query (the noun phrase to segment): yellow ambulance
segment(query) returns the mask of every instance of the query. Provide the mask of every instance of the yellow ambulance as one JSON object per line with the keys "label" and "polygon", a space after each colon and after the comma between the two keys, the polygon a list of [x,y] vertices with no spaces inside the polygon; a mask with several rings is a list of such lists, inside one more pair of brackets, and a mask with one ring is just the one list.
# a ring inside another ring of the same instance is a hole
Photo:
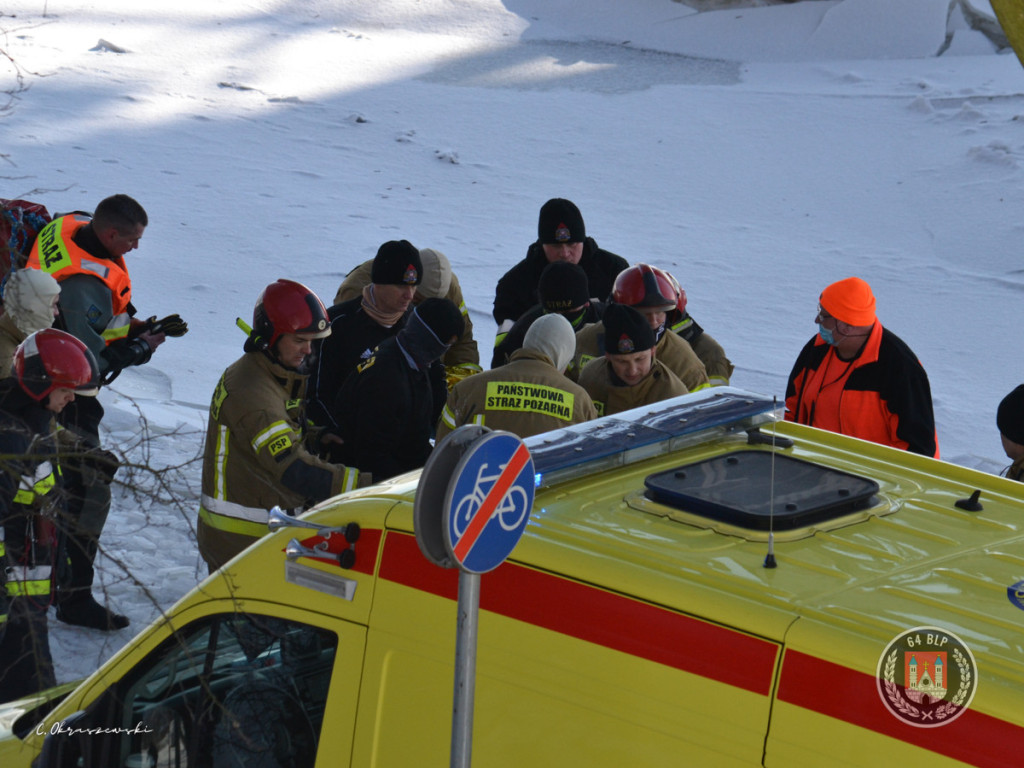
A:
{"label": "yellow ambulance", "polygon": [[[560,766],[1017,766],[1024,765],[1024,485],[947,463],[777,420],[773,399],[721,387],[528,439],[536,493],[523,537],[505,562],[480,576],[472,764],[485,767]],[[334,766],[442,767],[450,762],[459,572],[428,560],[416,536],[416,501],[420,472],[331,500],[270,534],[208,579],[70,693],[18,703],[0,710],[0,767]]]}

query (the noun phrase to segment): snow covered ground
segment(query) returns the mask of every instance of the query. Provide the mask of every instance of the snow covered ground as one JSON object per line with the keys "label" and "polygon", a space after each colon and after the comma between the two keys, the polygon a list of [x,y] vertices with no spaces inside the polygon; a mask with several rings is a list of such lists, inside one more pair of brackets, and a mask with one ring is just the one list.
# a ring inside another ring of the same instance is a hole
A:
{"label": "snow covered ground", "polygon": [[192,332],[161,347],[150,365],[125,372],[104,395],[108,444],[167,472],[133,477],[151,491],[117,498],[103,541],[102,577],[111,603],[132,617],[132,628],[108,635],[52,623],[54,653],[62,681],[87,674],[204,575],[193,534],[206,406],[220,372],[242,352],[235,317],[249,318],[260,288],[281,276],[304,281],[329,302],[344,274],[391,238],[446,252],[463,286],[483,351],[493,343],[493,284],[535,238],[538,207],[551,196],[573,198],[602,248],[671,270],[687,289],[692,315],[723,344],[737,368],[732,384],[781,397],[792,360],[812,333],[817,296],[830,281],[857,274],[874,285],[882,321],[912,346],[931,377],[942,455],[948,461],[997,472],[1005,465],[993,419],[997,403],[1024,375],[1014,340],[1024,281],[1021,262],[1024,71],[1017,59],[968,23],[993,19],[987,0],[882,0],[813,0],[781,5],[754,2],[703,11],[667,0],[540,0],[177,0],[169,5],[117,0],[13,0],[0,11],[0,96],[0,197],[33,198],[57,212],[91,208],[114,191],[132,194],[147,208],[152,223],[129,263],[142,316],[181,313]]}

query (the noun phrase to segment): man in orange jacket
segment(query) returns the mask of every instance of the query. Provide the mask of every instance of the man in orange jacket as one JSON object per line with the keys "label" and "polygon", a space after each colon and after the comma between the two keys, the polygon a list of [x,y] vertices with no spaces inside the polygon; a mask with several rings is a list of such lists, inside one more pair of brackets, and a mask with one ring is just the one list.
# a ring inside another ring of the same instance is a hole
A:
{"label": "man in orange jacket", "polygon": [[861,278],[851,277],[831,284],[821,293],[816,321],[820,332],[803,347],[789,377],[786,393],[786,419],[874,442],[938,458],[939,454],[929,382],[926,373],[912,350],[896,335],[882,326],[875,314],[875,299],[869,285]]}

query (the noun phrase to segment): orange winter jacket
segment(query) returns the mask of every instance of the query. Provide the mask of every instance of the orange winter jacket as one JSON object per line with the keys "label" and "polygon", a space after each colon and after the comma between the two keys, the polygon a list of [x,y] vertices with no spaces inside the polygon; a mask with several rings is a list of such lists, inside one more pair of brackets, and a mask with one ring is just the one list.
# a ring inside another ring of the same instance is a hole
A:
{"label": "orange winter jacket", "polygon": [[898,337],[876,322],[859,356],[851,361],[840,360],[833,348],[816,335],[801,351],[789,377],[786,393],[786,420],[804,424],[937,458],[939,454],[929,383],[925,371],[910,348]]}

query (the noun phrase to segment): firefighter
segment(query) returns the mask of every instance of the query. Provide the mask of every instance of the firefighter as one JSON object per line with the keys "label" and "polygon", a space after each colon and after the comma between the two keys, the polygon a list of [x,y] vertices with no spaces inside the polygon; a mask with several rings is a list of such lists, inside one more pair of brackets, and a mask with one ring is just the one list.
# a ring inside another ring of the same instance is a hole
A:
{"label": "firefighter", "polygon": [[[137,247],[148,223],[148,215],[139,203],[127,195],[117,194],[100,201],[92,217],[76,213],[56,218],[40,231],[26,266],[50,274],[61,284],[58,325],[88,346],[98,364],[103,383],[108,383],[126,367],[146,364],[167,336],[182,336],[188,327],[176,314],[157,322],[155,316],[147,321],[136,320],[132,296],[132,283],[123,257]],[[99,604],[92,595],[95,556],[111,504],[109,473],[96,473],[77,465],[73,456],[63,466],[69,495],[68,514],[76,526],[69,534],[67,549],[67,574],[58,581],[57,618],[65,623],[105,630],[119,629],[128,625],[128,619]],[[97,398],[83,398],[70,404],[61,415],[61,424],[92,449],[100,449],[99,426],[105,411]]]}
{"label": "firefighter", "polygon": [[704,365],[711,386],[724,386],[729,384],[734,367],[726,355],[723,347],[698,324],[688,312],[686,292],[670,272],[664,274],[672,281],[678,296],[676,307],[667,312],[665,323],[668,330],[677,335],[687,342]]}
{"label": "firefighter", "polygon": [[597,411],[587,392],[563,375],[575,348],[575,336],[568,320],[560,314],[545,314],[533,322],[526,334],[522,348],[513,353],[508,364],[469,377],[455,384],[450,392],[437,429],[437,440],[441,439],[451,431],[465,424],[476,424],[507,431],[524,437],[584,422],[597,417]]}
{"label": "firefighter", "polygon": [[526,257],[503,275],[496,287],[493,316],[498,326],[498,341],[525,312],[538,303],[537,289],[541,273],[547,264],[559,261],[567,261],[579,265],[588,276],[588,298],[606,302],[616,276],[629,265],[622,257],[598,247],[596,241],[587,235],[583,218],[578,208],[572,201],[561,198],[549,199],[541,208],[538,219],[538,239],[528,247]]}
{"label": "firefighter", "polygon": [[0,557],[3,586],[0,631],[0,702],[19,698],[56,685],[49,647],[46,614],[53,592],[53,575],[59,549],[57,533],[65,511],[57,460],[54,417],[75,399],[76,390],[98,384],[97,364],[88,348],[73,336],[57,329],[45,329],[29,335],[15,352],[11,376],[0,381],[0,533]]}
{"label": "firefighter", "polygon": [[314,340],[324,338],[330,333],[326,310],[318,297],[303,284],[281,278],[266,287],[257,300],[243,355],[225,370],[213,394],[204,451],[201,496],[197,534],[200,552],[212,572],[267,532],[268,511],[276,505],[295,515],[313,504],[338,493],[368,484],[372,477],[353,468],[329,463],[318,457],[323,445],[307,428],[305,405],[307,375],[300,370]]}
{"label": "firefighter", "polygon": [[590,361],[581,372],[579,383],[591,396],[599,415],[605,416],[687,393],[687,388],[672,371],[656,358],[656,345],[655,334],[645,317],[634,308],[621,304],[612,303],[608,305],[603,318],[605,333],[605,355]]}
{"label": "firefighter", "polygon": [[[706,368],[689,344],[679,336],[666,330],[667,314],[677,308],[678,296],[674,281],[662,270],[643,263],[628,267],[615,279],[611,301],[632,307],[644,315],[655,334],[657,358],[680,379],[690,392],[709,386]],[[577,332],[575,357],[568,369],[569,378],[578,379],[581,369],[592,359],[601,357],[606,353],[604,324],[598,323],[585,327]]]}
{"label": "firefighter", "polygon": [[507,363],[512,353],[521,347],[527,331],[534,321],[544,314],[559,313],[568,319],[574,330],[578,330],[590,324],[599,322],[603,313],[605,304],[590,298],[587,275],[578,265],[568,262],[554,262],[543,268],[538,286],[539,303],[523,314],[496,343],[490,367],[495,368]]}

